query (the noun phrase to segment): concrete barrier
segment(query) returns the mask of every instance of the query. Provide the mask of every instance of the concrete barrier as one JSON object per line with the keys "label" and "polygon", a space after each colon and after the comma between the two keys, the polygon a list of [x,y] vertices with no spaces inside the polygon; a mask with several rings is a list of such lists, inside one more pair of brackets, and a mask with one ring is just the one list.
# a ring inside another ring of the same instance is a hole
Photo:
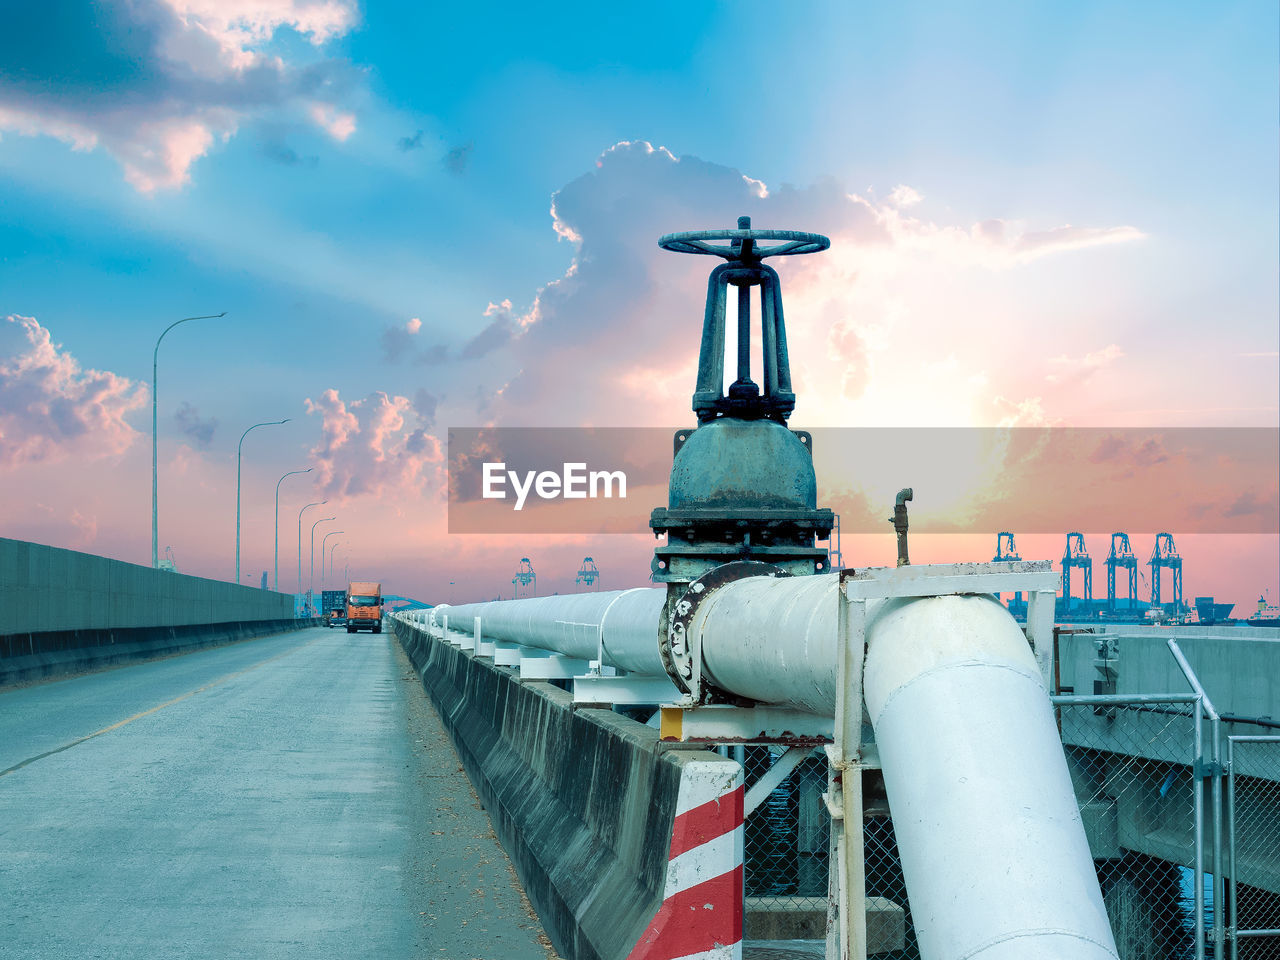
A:
{"label": "concrete barrier", "polygon": [[0,538],[0,686],[138,660],[295,629],[313,623],[293,619],[293,596],[225,582],[190,576],[29,542]]}
{"label": "concrete barrier", "polygon": [[0,537],[0,636],[65,631],[216,624],[244,621],[293,619],[293,596],[227,582],[191,576],[59,548]]}
{"label": "concrete barrier", "polygon": [[740,958],[743,926],[742,851],[743,790],[740,765],[703,749],[664,749],[653,729],[604,709],[573,709],[571,695],[545,682],[521,682],[515,673],[429,635],[422,626],[393,617],[393,630],[414,664],[555,948],[568,960],[663,960],[696,956]]}
{"label": "concrete barrier", "polygon": [[248,621],[214,624],[108,630],[62,631],[39,634],[19,634],[0,637],[0,687],[143,660],[280,633],[312,625],[312,621],[290,619]]}

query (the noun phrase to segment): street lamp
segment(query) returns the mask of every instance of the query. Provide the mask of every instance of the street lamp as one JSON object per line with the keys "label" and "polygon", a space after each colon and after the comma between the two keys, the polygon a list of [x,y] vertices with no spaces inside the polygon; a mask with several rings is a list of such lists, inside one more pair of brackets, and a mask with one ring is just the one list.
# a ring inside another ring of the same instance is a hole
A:
{"label": "street lamp", "polygon": [[280,421],[263,422],[254,424],[245,430],[240,439],[237,451],[236,519],[235,530],[235,582],[239,583],[240,575],[240,529],[241,507],[241,452],[244,439],[252,430],[262,426],[271,425],[280,425],[290,422],[289,417]]}
{"label": "street lamp", "polygon": [[302,594],[301,567],[301,539],[302,517],[303,513],[312,506],[327,504],[327,499],[321,501],[310,503],[300,509],[298,519],[298,549],[297,553],[298,561],[298,593]]}
{"label": "street lamp", "polygon": [[300,471],[291,471],[283,475],[277,482],[275,493],[275,518],[274,527],[275,537],[274,560],[274,584],[273,589],[278,592],[279,588],[278,581],[278,557],[279,539],[278,522],[280,485],[285,478],[292,475],[303,474],[311,472],[312,468],[308,468]]}
{"label": "street lamp", "polygon": [[178,325],[193,320],[219,318],[226,316],[224,312],[219,314],[184,318],[169,325],[158,338],[153,353],[153,381],[152,388],[153,410],[152,435],[152,514],[151,537],[151,556],[153,569],[158,566],[157,479],[158,445],[157,436],[157,381],[158,351],[160,343],[168,332]]}
{"label": "street lamp", "polygon": [[313,598],[314,592],[314,539],[315,529],[318,524],[336,519],[335,517],[322,518],[313,523],[311,530],[310,553],[310,577],[308,594],[309,598]]}
{"label": "street lamp", "polygon": [[322,539],[322,548],[321,552],[322,566],[322,590],[325,579],[325,554],[328,538],[346,532],[341,530],[336,531],[330,531],[326,533]]}
{"label": "street lamp", "polygon": [[[329,576],[332,577],[334,570],[334,556],[338,547],[345,544],[345,542],[340,543],[336,541],[330,549],[329,564],[328,568],[329,570]],[[323,579],[323,573],[322,575],[322,581]]]}

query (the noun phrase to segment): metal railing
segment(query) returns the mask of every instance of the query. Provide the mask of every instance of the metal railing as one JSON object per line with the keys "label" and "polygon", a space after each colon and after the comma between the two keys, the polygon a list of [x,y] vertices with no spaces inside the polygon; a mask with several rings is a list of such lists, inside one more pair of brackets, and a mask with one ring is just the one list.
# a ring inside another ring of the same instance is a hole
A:
{"label": "metal railing", "polygon": [[1280,826],[1273,813],[1280,808],[1280,736],[1233,735],[1226,738],[1227,792],[1227,869],[1230,879],[1228,936],[1231,960],[1280,960],[1280,893],[1266,891],[1258,886],[1263,868],[1256,861],[1270,861],[1273,889],[1276,874],[1280,874]]}

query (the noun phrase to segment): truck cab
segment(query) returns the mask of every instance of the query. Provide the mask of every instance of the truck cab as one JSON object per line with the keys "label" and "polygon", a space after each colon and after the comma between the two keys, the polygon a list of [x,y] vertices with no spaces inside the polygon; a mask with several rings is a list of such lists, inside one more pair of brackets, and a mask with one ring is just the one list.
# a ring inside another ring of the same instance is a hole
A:
{"label": "truck cab", "polygon": [[382,633],[382,605],[381,584],[376,582],[350,582],[347,589],[345,610],[347,633],[353,633],[363,629],[375,633]]}

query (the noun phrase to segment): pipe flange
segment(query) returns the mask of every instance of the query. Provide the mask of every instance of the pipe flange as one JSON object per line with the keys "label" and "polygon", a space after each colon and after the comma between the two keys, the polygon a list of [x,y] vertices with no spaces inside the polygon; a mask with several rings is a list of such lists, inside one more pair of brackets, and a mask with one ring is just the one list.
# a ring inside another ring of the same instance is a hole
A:
{"label": "pipe flange", "polygon": [[690,583],[682,595],[669,606],[665,648],[662,658],[671,678],[678,688],[695,702],[702,703],[724,699],[728,696],[718,691],[705,681],[702,674],[700,651],[692,641],[690,626],[700,604],[720,587],[730,582],[760,576],[778,578],[791,577],[790,573],[777,565],[761,561],[739,560],[717,566]]}

